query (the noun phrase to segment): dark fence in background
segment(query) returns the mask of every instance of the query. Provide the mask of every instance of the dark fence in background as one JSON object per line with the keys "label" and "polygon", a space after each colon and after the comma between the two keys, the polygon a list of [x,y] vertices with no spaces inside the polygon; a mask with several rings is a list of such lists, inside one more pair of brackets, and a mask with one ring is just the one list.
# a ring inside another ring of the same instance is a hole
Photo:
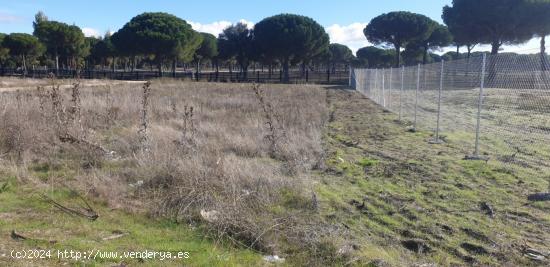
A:
{"label": "dark fence in background", "polygon": [[[284,80],[282,71],[276,71],[271,73],[267,71],[248,71],[246,75],[240,72],[218,71],[220,72],[211,71],[198,73],[178,71],[177,72],[167,71],[163,72],[161,77],[158,71],[137,70],[131,71],[115,70],[82,70],[78,71],[72,70],[59,70],[56,75],[56,69],[29,69],[25,75],[21,69],[0,69],[0,76],[5,76],[35,78],[47,78],[50,73],[55,73],[57,78],[66,78],[97,79],[128,80],[146,80],[158,78],[171,78],[213,82],[246,82],[269,83],[280,83]],[[349,70],[339,70],[330,72],[324,71],[315,71],[307,70],[304,72],[297,70],[289,71],[289,83],[301,83],[324,84],[347,85],[349,81]]]}

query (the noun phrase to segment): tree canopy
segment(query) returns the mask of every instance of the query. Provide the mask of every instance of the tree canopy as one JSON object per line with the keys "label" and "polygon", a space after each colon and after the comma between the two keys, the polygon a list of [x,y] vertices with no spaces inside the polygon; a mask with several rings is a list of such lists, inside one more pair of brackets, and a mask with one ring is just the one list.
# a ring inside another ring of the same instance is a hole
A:
{"label": "tree canopy", "polygon": [[2,33],[0,33],[0,66],[3,68],[7,59],[9,55],[9,49],[3,46],[3,41],[6,35]]}
{"label": "tree canopy", "polygon": [[545,71],[549,69],[549,65],[546,53],[546,36],[550,34],[550,0],[527,0],[526,7],[525,11],[529,20],[529,24],[528,28],[534,35],[541,38],[540,45],[540,50],[541,70]]}
{"label": "tree canopy", "polygon": [[437,23],[433,20],[433,30],[431,34],[430,34],[428,38],[422,40],[418,40],[411,42],[407,45],[407,49],[414,50],[418,50],[422,51],[422,63],[425,64],[428,62],[429,50],[436,49],[450,45],[453,39],[453,37],[446,26]]}
{"label": "tree canopy", "polygon": [[202,40],[201,35],[194,31],[187,22],[171,14],[160,12],[147,12],[136,16],[123,26],[118,32],[113,35],[113,41],[118,50],[125,50],[129,53],[147,55],[154,55],[161,74],[163,60],[172,59],[174,63],[173,67],[175,68],[175,61],[179,59],[185,61],[190,61],[196,50],[199,46]]}
{"label": "tree canopy", "polygon": [[246,75],[249,65],[255,54],[253,48],[253,36],[252,31],[248,28],[246,24],[240,22],[224,29],[218,38],[218,42],[220,53],[224,58],[235,58],[241,69],[244,75]]}
{"label": "tree canopy", "polygon": [[454,44],[458,47],[462,46],[466,46],[468,51],[468,55],[470,55],[473,48],[480,42],[483,37],[481,32],[475,29],[477,26],[476,21],[468,19],[469,14],[454,11],[451,7],[445,6],[443,9],[442,19],[447,26],[449,30],[453,37]]}
{"label": "tree canopy", "polygon": [[503,44],[517,44],[525,42],[532,37],[532,32],[527,30],[530,19],[526,16],[525,7],[526,0],[453,0],[452,6],[444,6],[443,19],[449,26],[452,32],[456,34],[457,42],[466,44],[479,42],[485,44],[490,44],[492,47],[491,53],[496,55]]}
{"label": "tree canopy", "polygon": [[30,55],[34,55],[39,56],[43,51],[43,46],[37,38],[32,35],[24,33],[11,33],[3,38],[2,46],[8,48],[11,54],[19,56]]}
{"label": "tree canopy", "polygon": [[200,46],[196,52],[196,56],[197,56],[203,59],[211,59],[217,56],[218,54],[218,46],[216,37],[214,35],[207,33],[201,32],[202,37],[202,41],[200,45]]}
{"label": "tree canopy", "polygon": [[196,62],[197,66],[197,73],[201,72],[200,71],[200,63],[202,59],[212,59],[218,56],[218,45],[216,37],[214,35],[207,33],[201,32],[202,37],[202,41],[199,47],[195,53],[194,58]]}
{"label": "tree canopy", "polygon": [[2,46],[8,49],[10,54],[17,57],[20,57],[23,68],[25,72],[27,68],[26,60],[30,58],[35,58],[43,54],[44,50],[44,47],[37,38],[29,34],[23,33],[11,33],[3,38]]}
{"label": "tree canopy", "polygon": [[[232,64],[236,61],[245,74],[251,63],[268,64],[271,75],[272,67],[278,65],[282,67],[284,81],[288,81],[290,67],[301,63],[303,74],[307,65],[311,68],[325,67],[329,68],[341,63],[379,67],[401,64],[402,59],[406,64],[427,63],[438,59],[461,58],[460,47],[465,45],[468,50],[467,59],[477,44],[492,44],[492,53],[496,55],[503,44],[519,44],[536,36],[541,37],[540,48],[541,69],[546,70],[550,67],[545,47],[545,37],[550,34],[550,0],[452,0],[452,4],[444,6],[442,17],[446,27],[423,15],[404,11],[389,12],[373,18],[363,30],[363,34],[374,46],[360,49],[356,58],[344,44],[329,44],[329,37],[322,26],[309,17],[292,14],[281,14],[265,18],[255,25],[253,30],[240,22],[227,28],[216,38],[213,34],[195,32],[186,21],[168,13],[158,12],[148,12],[137,15],[111,36],[107,35],[102,38],[86,37],[78,26],[51,20],[41,11],[35,15],[33,35],[45,46],[47,56],[39,58],[43,65],[53,65],[52,58],[57,70],[59,65],[78,68],[84,61],[89,68],[101,63],[104,67],[109,61],[114,71],[118,63],[128,66],[158,65],[160,74],[165,63],[171,62],[174,72],[179,61],[196,63],[199,71],[202,59],[210,59],[218,67],[220,61]],[[11,46],[11,54],[8,48],[0,45],[0,60],[3,66],[14,66],[21,60],[20,47]],[[438,57],[433,52],[452,43],[458,47],[456,53]]]}
{"label": "tree canopy", "polygon": [[81,29],[77,26],[55,21],[49,21],[48,19],[43,13],[39,12],[35,17],[33,35],[37,37],[46,47],[47,53],[53,57],[56,63],[56,69],[59,69],[59,56],[63,57],[67,62],[72,61],[76,66],[78,59],[88,56],[89,50],[84,35]]}
{"label": "tree canopy", "polygon": [[97,40],[91,47],[91,54],[93,58],[93,60],[101,63],[105,65],[107,60],[107,58],[114,57],[117,55],[117,51],[112,41],[112,36],[108,34],[104,34],[106,35],[101,39]]}
{"label": "tree canopy", "polygon": [[435,27],[435,25],[431,19],[423,15],[402,11],[383,14],[372,19],[371,21],[364,30],[364,35],[367,37],[368,41],[376,45],[393,45],[396,52],[396,66],[400,66],[400,54],[401,48],[405,47],[409,42],[420,41],[428,39],[432,33]]}
{"label": "tree canopy", "polygon": [[311,18],[303,16],[291,14],[282,14],[270,17],[264,19],[255,25],[254,30],[255,40],[261,53],[270,58],[278,59],[283,64],[283,81],[288,82],[289,78],[288,74],[289,66],[300,62],[305,63],[327,51],[329,44],[329,37],[324,28]]}
{"label": "tree canopy", "polygon": [[531,18],[529,22],[529,27],[534,34],[540,37],[544,37],[550,34],[550,0],[526,0],[527,8],[527,16]]}
{"label": "tree canopy", "polygon": [[365,65],[366,65],[370,68],[389,67],[393,65],[393,61],[395,58],[395,50],[391,49],[383,49],[372,46],[367,46],[369,47],[364,47],[359,49],[356,53],[357,58]]}
{"label": "tree canopy", "polygon": [[329,45],[330,60],[333,64],[340,63],[349,63],[354,57],[353,52],[346,45],[335,43],[333,43]]}

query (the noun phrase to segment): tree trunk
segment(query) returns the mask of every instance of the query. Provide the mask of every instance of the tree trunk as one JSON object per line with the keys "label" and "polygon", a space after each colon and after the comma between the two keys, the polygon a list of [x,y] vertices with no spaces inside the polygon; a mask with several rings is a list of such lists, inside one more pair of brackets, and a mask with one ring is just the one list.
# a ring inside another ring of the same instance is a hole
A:
{"label": "tree trunk", "polygon": [[396,67],[399,68],[400,64],[400,48],[401,46],[396,44],[394,45],[396,52]]}
{"label": "tree trunk", "polygon": [[243,79],[245,82],[248,78],[248,65],[244,65],[243,67],[242,65]]}
{"label": "tree trunk", "polygon": [[427,63],[428,49],[427,47],[424,47],[423,56],[423,64],[425,65]]}
{"label": "tree trunk", "polygon": [[229,81],[233,82],[231,81],[233,81],[232,78],[232,71],[233,67],[232,69],[232,64],[233,63],[229,62]]}
{"label": "tree trunk", "polygon": [[175,79],[176,75],[177,61],[177,58],[174,58],[172,62],[172,75]]}
{"label": "tree trunk", "polygon": [[56,48],[55,55],[55,66],[56,76],[60,75],[59,74],[59,56]]}
{"label": "tree trunk", "polygon": [[196,70],[197,76],[200,72],[200,59],[197,59],[196,68]]}
{"label": "tree trunk", "polygon": [[283,61],[283,82],[285,83],[289,83],[289,59],[287,58],[286,57]]}
{"label": "tree trunk", "polygon": [[162,66],[163,61],[159,56],[155,56],[157,57],[156,61],[157,59],[157,63],[158,73],[159,77],[163,77]]}
{"label": "tree trunk", "polygon": [[459,59],[460,57],[460,45],[457,44],[456,57],[456,59]]}
{"label": "tree trunk", "polygon": [[498,52],[500,48],[501,44],[499,40],[495,40],[497,41],[493,41],[491,45],[492,45],[492,47],[491,54],[494,55],[498,54]]}
{"label": "tree trunk", "polygon": [[548,70],[548,64],[546,56],[545,37],[546,36],[542,35],[540,45],[540,52],[541,66],[541,70],[544,71]]}
{"label": "tree trunk", "polygon": [[487,87],[489,87],[493,86],[497,78],[496,61],[497,63],[496,56],[497,54],[501,45],[500,41],[494,41],[493,40],[492,45],[491,55],[496,55],[488,58],[488,76],[485,83],[486,83]]}
{"label": "tree trunk", "polygon": [[28,74],[27,73],[26,58],[24,54],[22,55],[23,67],[23,75],[24,77]]}

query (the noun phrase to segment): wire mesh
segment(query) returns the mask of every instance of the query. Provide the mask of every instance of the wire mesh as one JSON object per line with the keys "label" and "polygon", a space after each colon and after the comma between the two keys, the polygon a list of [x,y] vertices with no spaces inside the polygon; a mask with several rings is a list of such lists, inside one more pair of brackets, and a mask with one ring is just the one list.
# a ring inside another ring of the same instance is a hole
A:
{"label": "wire mesh", "polygon": [[[435,137],[437,132],[442,140],[458,144],[458,148],[463,149],[463,154],[484,157],[512,173],[521,168],[531,175],[545,179],[550,179],[550,74],[547,56],[534,55],[500,54],[487,56],[479,56],[445,62],[399,68],[381,69],[353,69],[351,76],[355,89],[386,109],[398,115],[400,121],[407,123],[414,129],[433,132]],[[476,150],[476,134],[479,130],[479,150]]]}

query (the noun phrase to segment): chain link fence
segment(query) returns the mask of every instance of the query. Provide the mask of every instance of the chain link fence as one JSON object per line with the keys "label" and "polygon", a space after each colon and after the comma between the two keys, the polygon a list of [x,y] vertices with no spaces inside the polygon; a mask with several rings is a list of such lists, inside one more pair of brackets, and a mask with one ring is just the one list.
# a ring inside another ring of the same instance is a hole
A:
{"label": "chain link fence", "polygon": [[434,132],[430,143],[450,142],[462,150],[466,159],[476,159],[489,160],[501,166],[503,171],[528,175],[541,179],[550,180],[550,75],[547,56],[533,55],[503,54],[501,55],[486,55],[464,59],[408,67],[385,69],[353,69],[350,74],[350,85],[384,108],[398,115],[399,120],[409,125],[411,131],[421,130]]}

